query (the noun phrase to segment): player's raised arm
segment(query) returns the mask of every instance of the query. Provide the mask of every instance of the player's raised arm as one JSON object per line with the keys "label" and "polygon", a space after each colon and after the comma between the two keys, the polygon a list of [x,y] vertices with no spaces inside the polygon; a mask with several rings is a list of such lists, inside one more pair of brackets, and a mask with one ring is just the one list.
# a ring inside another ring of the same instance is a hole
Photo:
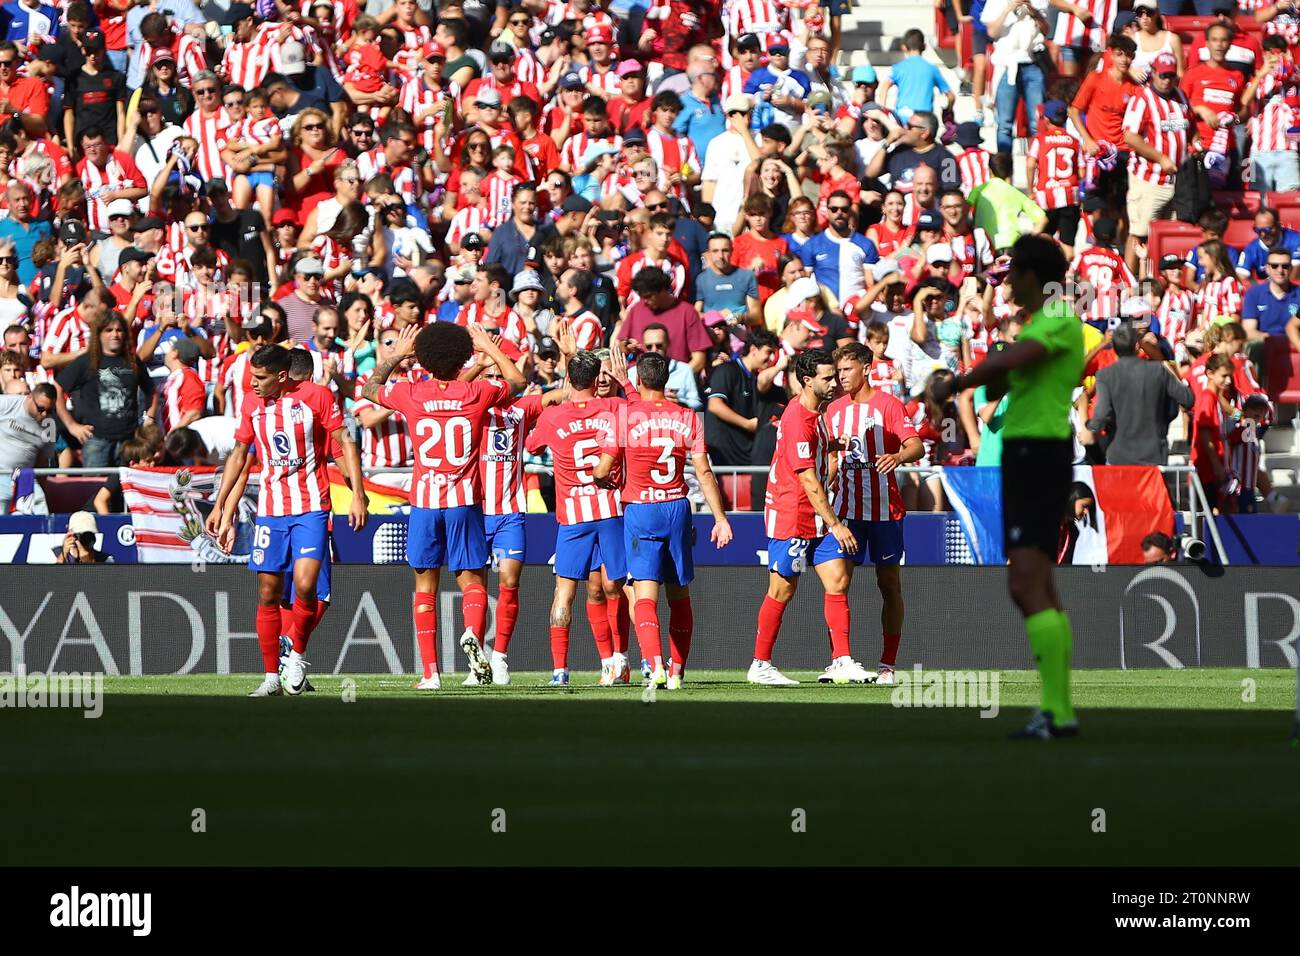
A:
{"label": "player's raised arm", "polygon": [[469,331],[474,344],[475,350],[486,355],[496,363],[512,394],[517,394],[524,389],[526,382],[518,367],[499,347],[493,339],[480,325],[470,325]]}
{"label": "player's raised arm", "polygon": [[714,519],[714,527],[710,538],[718,549],[725,548],[733,539],[733,532],[726,514],[719,488],[707,453],[696,453],[691,456],[694,471],[707,505]]}
{"label": "player's raised arm", "polygon": [[415,353],[415,342],[418,332],[415,326],[406,326],[399,334],[388,359],[376,365],[369,379],[363,388],[361,397],[372,402],[379,403],[380,392],[387,379],[401,363]]}
{"label": "player's raised arm", "polygon": [[361,530],[366,524],[368,517],[368,497],[364,488],[364,481],[358,448],[346,428],[338,428],[330,436],[341,445],[343,453],[343,470],[353,493],[349,514],[349,525],[354,530]]}

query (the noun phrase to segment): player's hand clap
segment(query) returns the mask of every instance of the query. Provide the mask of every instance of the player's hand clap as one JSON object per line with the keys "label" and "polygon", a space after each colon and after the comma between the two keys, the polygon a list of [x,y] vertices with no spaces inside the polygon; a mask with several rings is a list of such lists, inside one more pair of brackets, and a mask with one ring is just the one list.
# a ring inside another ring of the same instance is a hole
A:
{"label": "player's hand clap", "polygon": [[414,354],[415,348],[415,341],[419,331],[416,326],[410,325],[401,330],[396,341],[393,346],[391,351],[393,355],[405,358]]}
{"label": "player's hand clap", "polygon": [[733,538],[733,531],[729,522],[724,516],[719,520],[715,521],[710,537],[716,548],[720,550],[728,546],[731,542]]}
{"label": "player's hand clap", "polygon": [[845,554],[856,552],[858,547],[855,536],[846,524],[842,523],[838,523],[830,529],[830,532],[840,546],[842,550]]}
{"label": "player's hand clap", "polygon": [[611,374],[620,385],[625,385],[629,382],[626,355],[621,346],[616,341],[610,351],[609,365]]}

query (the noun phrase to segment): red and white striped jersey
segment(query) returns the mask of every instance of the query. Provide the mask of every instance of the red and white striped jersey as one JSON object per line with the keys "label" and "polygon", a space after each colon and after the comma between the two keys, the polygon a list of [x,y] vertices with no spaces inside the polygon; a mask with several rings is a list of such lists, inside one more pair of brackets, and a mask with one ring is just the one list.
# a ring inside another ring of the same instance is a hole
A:
{"label": "red and white striped jersey", "polygon": [[1171,287],[1166,289],[1156,313],[1160,326],[1161,333],[1174,349],[1176,356],[1181,354],[1180,349],[1184,344],[1188,332],[1200,325],[1197,315],[1197,293],[1192,290]]}
{"label": "red and white striped jersey", "polygon": [[800,471],[814,468],[818,483],[825,487],[828,470],[827,461],[829,438],[825,421],[817,411],[808,411],[797,398],[788,404],[777,425],[777,438],[765,494],[764,517],[766,535],[773,540],[820,538],[825,532],[825,524],[810,502],[799,478]]}
{"label": "red and white striped jersey", "polygon": [[745,86],[753,72],[747,71],[738,65],[733,65],[726,70],[723,76],[721,87],[721,97],[724,102],[731,96],[743,93]]}
{"label": "red and white striped jersey", "polygon": [[377,404],[405,415],[416,448],[411,501],[415,507],[435,509],[453,508],[478,504],[482,496],[478,461],[489,409],[509,403],[512,397],[509,387],[501,381],[479,379],[471,382],[431,380],[420,382],[389,382],[380,391]]}
{"label": "red and white striped jersey", "polygon": [[844,449],[838,452],[838,467],[831,492],[832,506],[842,519],[876,521],[900,521],[906,512],[895,473],[880,475],[873,464],[881,455],[897,453],[908,439],[919,436],[908,419],[902,402],[892,395],[875,391],[865,402],[856,402],[847,394],[831,403],[825,414],[826,429],[831,438],[838,439]]}
{"label": "red and white striped jersey", "polygon": [[1087,23],[1071,13],[1061,12],[1057,19],[1054,40],[1055,44],[1075,47],[1084,47],[1093,51],[1100,51],[1104,49],[1118,12],[1118,0],[1083,0],[1079,5],[1088,10],[1091,16]]}
{"label": "red and white striped jersey", "polygon": [[241,352],[237,353],[225,369],[222,381],[222,388],[226,395],[226,414],[240,421],[248,400],[256,397],[252,391],[250,361],[252,353],[252,348],[247,348]]}
{"label": "red and white striped jersey", "polygon": [[603,73],[590,64],[579,67],[578,72],[584,83],[590,85],[595,84],[606,98],[617,96],[620,92],[620,80],[616,72],[617,63],[612,61]]}
{"label": "red and white striped jersey", "polygon": [[[353,250],[349,247],[342,245],[326,234],[318,234],[314,239],[311,245],[312,251],[320,258],[326,274],[346,264],[350,264],[353,257]],[[343,280],[337,279],[322,285],[322,291],[332,292],[337,296],[344,292]],[[333,288],[326,288],[327,284]]]}
{"label": "red and white striped jersey", "polygon": [[[188,89],[192,87],[194,76],[208,68],[206,54],[203,43],[188,33],[178,33],[173,36],[170,46],[172,57],[177,65],[177,81]],[[146,59],[146,65],[157,59],[157,47],[152,52],[152,57]]]}
{"label": "red and white striped jersey", "polygon": [[680,298],[685,287],[687,271],[684,265],[672,257],[668,256],[661,260],[652,259],[647,251],[642,250],[628,256],[621,260],[616,270],[616,286],[620,298],[628,308],[640,301],[639,296],[631,288],[632,279],[644,268],[649,267],[659,268],[672,279],[674,294]]}
{"label": "red and white striped jersey", "polygon": [[[233,354],[233,347],[229,335],[224,331],[213,331],[208,333],[214,352],[213,358],[209,359],[200,357],[197,368],[199,376],[206,386],[210,386],[216,391],[222,384],[222,369]],[[223,327],[217,324],[213,324],[214,329]]]}
{"label": "red and white striped jersey", "polygon": [[965,148],[956,158],[961,178],[960,187],[964,195],[969,195],[970,191],[976,187],[988,181],[991,177],[988,151],[978,147]]}
{"label": "red and white striped jersey", "polygon": [[[423,112],[446,101],[452,102],[453,118],[459,114],[455,107],[460,92],[455,83],[448,82],[447,86],[438,90],[430,90],[422,75],[402,84],[399,96],[400,107],[409,113],[413,120]],[[430,113],[414,124],[419,132],[420,144],[427,150],[431,151],[437,148],[437,140],[435,130],[436,113]]]}
{"label": "red and white striped jersey", "polygon": [[1079,200],[1080,175],[1083,153],[1078,140],[1063,128],[1042,125],[1029,144],[1027,161],[1034,164],[1036,174],[1032,199],[1045,211],[1057,209],[1077,204]]}
{"label": "red and white striped jersey", "polygon": [[520,397],[510,405],[495,407],[490,411],[487,424],[487,435],[480,456],[480,465],[483,490],[483,511],[485,515],[497,515],[527,512],[527,501],[523,456],[525,438],[535,425],[542,412],[542,395],[535,394]]}
{"label": "red and white striped jersey", "polygon": [[960,266],[965,276],[973,276],[986,270],[993,264],[994,258],[991,242],[986,232],[982,228],[971,226],[968,232],[946,236],[953,254],[953,261]]}
{"label": "red and white striped jersey", "polygon": [[392,178],[395,188],[409,207],[417,205],[422,194],[422,185],[417,171],[409,164],[398,167],[391,167],[382,147],[377,147],[358,156],[356,161],[359,175],[363,184],[377,174],[386,173]]}
{"label": "red and white striped jersey", "polygon": [[532,84],[537,87],[546,80],[546,69],[536,55],[530,50],[516,48],[516,59],[514,65],[516,77],[520,82]]}
{"label": "red and white striped jersey", "polygon": [[487,227],[493,230],[512,217],[512,194],[515,186],[523,182],[521,178],[508,174],[502,176],[499,170],[495,170],[482,181],[481,188],[487,200]]}
{"label": "red and white striped jersey", "polygon": [[453,217],[448,226],[446,241],[448,245],[458,245],[463,242],[465,236],[471,233],[479,233],[488,227],[489,211],[481,206],[467,206],[460,209]]}
{"label": "red and white striped jersey", "polygon": [[1202,323],[1206,325],[1212,324],[1217,320],[1240,319],[1242,302],[1244,293],[1241,282],[1235,275],[1229,275],[1215,281],[1207,279],[1203,284],[1197,296],[1198,310]]}
{"label": "red and white striped jersey", "polygon": [[[652,126],[647,132],[647,150],[664,172],[673,171],[681,173],[683,178],[692,175],[698,178],[702,170],[702,165],[693,145],[687,137],[665,134]],[[684,200],[686,194],[680,182],[671,190],[676,197]]]}
{"label": "red and white striped jersey", "polygon": [[63,310],[54,316],[42,341],[42,350],[43,354],[62,355],[74,353],[85,349],[89,346],[90,334],[89,325],[81,316],[79,307],[74,306]]}
{"label": "red and white striped jersey", "polygon": [[280,122],[273,117],[267,117],[260,120],[255,120],[250,116],[237,123],[232,123],[227,129],[225,134],[227,143],[239,141],[246,145],[264,145],[281,136]]}
{"label": "red and white striped jersey", "polygon": [[584,131],[571,136],[565,143],[561,150],[561,161],[564,168],[577,173],[582,173],[581,164],[588,147],[595,143],[610,143],[617,151],[622,149],[622,137],[614,134],[600,137],[595,137]]}
{"label": "red and white striped jersey", "polygon": [[761,38],[764,34],[780,32],[789,28],[790,20],[788,8],[776,0],[731,0],[728,16],[729,35],[735,38],[747,33],[753,33]]}
{"label": "red and white striped jersey", "polygon": [[[1249,119],[1249,132],[1253,152],[1296,150],[1297,144],[1288,138],[1287,131],[1296,124],[1296,112],[1282,96],[1270,96],[1266,98],[1259,96],[1256,102],[1263,100],[1256,114]],[[1274,79],[1271,75],[1265,81]]]}
{"label": "red and white striped jersey", "polygon": [[218,71],[228,82],[241,87],[246,91],[250,91],[261,84],[270,71],[270,43],[273,39],[272,34],[278,30],[279,24],[264,24],[249,42],[241,42],[233,38],[229,40]]}
{"label": "red and white striped jersey", "polygon": [[113,149],[103,167],[97,166],[88,159],[81,160],[76,167],[77,174],[84,187],[87,201],[87,225],[92,229],[106,231],[108,227],[107,202],[102,198],[104,194],[130,188],[142,189],[147,188],[144,178],[131,156],[121,150]]}
{"label": "red and white striped jersey", "polygon": [[220,153],[227,139],[225,132],[231,121],[227,111],[223,108],[213,114],[205,115],[198,108],[186,118],[183,125],[186,134],[197,140],[199,144],[197,167],[205,180],[215,178],[230,181],[232,171],[222,159]]}
{"label": "red and white striped jersey", "polygon": [[170,431],[179,426],[183,416],[191,411],[197,410],[202,412],[206,401],[206,390],[203,382],[196,371],[189,367],[182,367],[169,373],[164,383],[163,394],[163,417],[162,426],[165,431]]}
{"label": "red and white striped jersey", "polygon": [[390,21],[390,25],[395,27],[402,32],[404,48],[408,50],[417,51],[433,37],[428,26],[420,24],[415,24],[409,29],[394,21]]}
{"label": "red and white striped jersey", "polygon": [[[1178,166],[1186,156],[1192,128],[1190,109],[1185,95],[1176,87],[1168,98],[1158,94],[1150,87],[1140,89],[1128,102],[1123,121],[1124,130],[1140,136],[1154,147],[1156,151],[1169,158]],[[1161,186],[1171,186],[1175,178],[1134,151],[1130,151],[1128,165],[1129,174]]]}
{"label": "red and white striped jersey", "polygon": [[1136,287],[1137,281],[1121,255],[1113,249],[1102,246],[1090,246],[1077,253],[1070,267],[1070,272],[1078,282],[1086,282],[1091,286],[1093,294],[1092,301],[1081,312],[1076,302],[1076,310],[1083,320],[1097,321],[1119,317],[1123,294]]}
{"label": "red and white striped jersey", "polygon": [[1229,426],[1227,434],[1227,468],[1238,477],[1243,491],[1252,491],[1256,489],[1261,460],[1262,445],[1259,439],[1259,423],[1249,418],[1242,418]]}
{"label": "red and white striped jersey", "polygon": [[267,401],[253,394],[245,404],[235,436],[237,442],[255,445],[262,470],[258,507],[258,516],[276,517],[331,510],[330,485],[327,470],[331,435],[344,427],[343,418],[333,397],[328,390],[309,382],[298,382],[278,398]]}
{"label": "red and white striped jersey", "polygon": [[[161,248],[155,260],[155,268],[159,278],[173,283],[184,290],[193,290],[196,286],[191,259],[196,250],[181,241],[182,245],[178,247],[167,245]],[[215,249],[217,261],[217,268],[214,274],[214,281],[221,281],[229,264],[229,257],[223,250]]]}
{"label": "red and white striped jersey", "polygon": [[623,475],[622,498],[624,505],[684,500],[690,492],[685,477],[688,456],[707,454],[701,417],[696,411],[671,401],[645,401],[635,399],[629,402],[616,433],[607,440],[601,451],[623,459]]}
{"label": "red and white striped jersey", "polygon": [[576,346],[579,350],[589,350],[602,347],[604,333],[603,328],[598,318],[589,311],[584,310],[576,315],[566,315],[561,318],[566,324],[574,335]]}
{"label": "red and white striped jersey", "polygon": [[[899,366],[895,361],[887,359],[874,359],[868,371],[868,380],[873,389],[885,392],[901,400],[903,385],[896,377]],[[865,323],[859,327],[866,329]]]}
{"label": "red and white striped jersey", "polygon": [[[413,464],[414,450],[404,416],[397,412],[392,412],[377,426],[361,426],[361,459],[364,468],[408,467]],[[364,409],[379,409],[378,405],[363,397],[358,397],[353,404],[352,410],[355,414]],[[417,374],[409,371],[389,380],[414,382],[422,380]],[[363,389],[371,374],[365,373],[357,378],[357,395]]]}
{"label": "red and white striped jersey", "polygon": [[626,403],[622,398],[572,400],[549,407],[542,412],[535,426],[525,439],[525,450],[535,454],[546,448],[551,448],[554,473],[557,523],[570,525],[613,518],[622,515],[622,504],[618,490],[596,486],[593,473],[600,460],[600,449],[616,435],[617,422]]}
{"label": "red and white striped jersey", "polygon": [[514,309],[507,309],[501,316],[490,316],[487,312],[486,303],[470,302],[461,308],[456,318],[456,323],[464,328],[473,325],[488,325],[499,329],[503,340],[512,343],[522,352],[532,351],[532,343],[523,320]]}

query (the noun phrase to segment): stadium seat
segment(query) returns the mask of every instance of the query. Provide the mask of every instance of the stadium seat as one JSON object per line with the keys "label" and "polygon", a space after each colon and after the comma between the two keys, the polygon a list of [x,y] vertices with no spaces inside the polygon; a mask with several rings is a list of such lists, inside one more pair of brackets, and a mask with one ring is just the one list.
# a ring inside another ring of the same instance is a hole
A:
{"label": "stadium seat", "polygon": [[1173,254],[1184,256],[1201,241],[1201,230],[1196,225],[1169,220],[1158,220],[1151,223],[1148,239],[1148,246],[1150,261],[1157,262],[1165,255]]}
{"label": "stadium seat", "polygon": [[1264,205],[1273,208],[1281,210],[1289,208],[1300,208],[1300,192],[1269,192],[1264,195]]}
{"label": "stadium seat", "polygon": [[103,476],[59,475],[42,477],[38,479],[45,494],[50,514],[69,514],[85,508],[107,479]]}
{"label": "stadium seat", "polygon": [[[1214,191],[1212,195],[1212,201],[1214,206],[1230,218],[1254,215],[1262,205],[1270,204],[1261,201],[1261,194],[1257,191]],[[1300,203],[1300,195],[1296,198]]]}
{"label": "stadium seat", "polygon": [[[1204,36],[1204,30],[1218,20],[1213,16],[1189,15],[1163,16],[1164,27],[1179,35],[1184,45],[1189,45],[1195,38]],[[1245,14],[1237,18],[1237,25],[1242,31],[1255,33],[1262,32],[1263,24],[1257,23],[1251,15]]]}
{"label": "stadium seat", "polygon": [[1283,206],[1278,210],[1282,226],[1287,229],[1300,231],[1300,206]]}
{"label": "stadium seat", "polygon": [[1300,354],[1293,350],[1285,336],[1268,336],[1265,345],[1264,367],[1268,394],[1273,402],[1280,404],[1300,404]]}
{"label": "stadium seat", "polygon": [[751,474],[720,474],[720,487],[724,500],[725,507],[730,511],[753,511],[751,497]]}
{"label": "stadium seat", "polygon": [[1255,240],[1253,216],[1231,218],[1223,236],[1224,243],[1230,247],[1237,249],[1242,249],[1249,245]]}
{"label": "stadium seat", "polygon": [[955,49],[957,45],[957,35],[950,31],[942,8],[935,7],[935,34],[937,47],[947,49]]}

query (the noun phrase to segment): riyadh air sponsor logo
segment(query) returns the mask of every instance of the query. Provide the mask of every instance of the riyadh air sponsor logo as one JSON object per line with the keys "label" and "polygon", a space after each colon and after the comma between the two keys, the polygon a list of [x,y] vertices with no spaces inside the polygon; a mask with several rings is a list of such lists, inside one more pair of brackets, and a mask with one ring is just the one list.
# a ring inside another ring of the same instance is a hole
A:
{"label": "riyadh air sponsor logo", "polygon": [[[1177,572],[1167,567],[1155,566],[1137,573],[1125,589],[1119,610],[1120,656],[1120,669],[1149,665],[1149,661],[1131,659],[1128,646],[1130,639],[1149,651],[1168,668],[1181,669],[1189,663],[1199,666],[1201,662],[1201,626],[1199,600],[1190,583]],[[1143,640],[1151,631],[1138,608],[1149,609],[1147,605],[1128,598],[1132,594],[1136,598],[1144,598],[1160,610],[1162,617],[1159,633],[1154,640]],[[1185,598],[1189,613],[1181,620],[1174,600],[1156,590],[1161,583],[1169,585],[1179,606]],[[1192,636],[1190,642],[1186,636],[1190,630]],[[1190,618],[1190,627],[1183,623]],[[1184,656],[1179,656],[1174,650],[1181,651]]]}

